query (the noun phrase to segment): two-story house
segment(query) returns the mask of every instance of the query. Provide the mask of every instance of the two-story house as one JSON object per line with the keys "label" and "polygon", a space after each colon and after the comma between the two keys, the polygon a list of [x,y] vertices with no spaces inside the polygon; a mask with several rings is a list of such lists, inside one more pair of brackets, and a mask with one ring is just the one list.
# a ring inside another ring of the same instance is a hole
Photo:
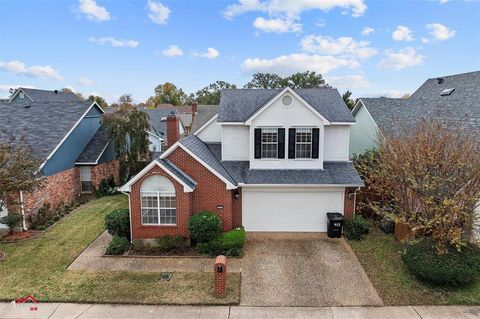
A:
{"label": "two-story house", "polygon": [[337,90],[329,88],[285,90],[237,89],[222,91],[218,114],[214,116],[193,134],[178,141],[120,189],[129,194],[132,239],[153,238],[165,235],[188,235],[187,221],[192,214],[202,211],[213,211],[221,217],[224,231],[242,225],[249,231],[290,232],[325,232],[327,228],[326,212],[339,212],[348,217],[353,214],[355,207],[355,189],[364,185],[349,158],[349,128],[356,123]]}
{"label": "two-story house", "polygon": [[[0,216],[8,214],[8,210],[16,213],[20,212],[27,217],[35,213],[42,206],[47,203],[53,206],[63,203],[69,203],[85,192],[89,193],[103,179],[112,175],[118,180],[119,169],[113,146],[101,124],[101,117],[104,112],[95,102],[79,100],[73,93],[66,93],[55,91],[19,88],[14,93],[8,102],[0,104],[0,139],[7,141],[12,137],[18,138],[23,137],[32,150],[32,156],[36,157],[41,163],[40,168],[43,180],[42,187],[32,192],[21,192],[17,194],[11,194],[11,199],[2,199],[6,204],[0,210]],[[10,204],[19,202],[23,203],[18,207]]]}

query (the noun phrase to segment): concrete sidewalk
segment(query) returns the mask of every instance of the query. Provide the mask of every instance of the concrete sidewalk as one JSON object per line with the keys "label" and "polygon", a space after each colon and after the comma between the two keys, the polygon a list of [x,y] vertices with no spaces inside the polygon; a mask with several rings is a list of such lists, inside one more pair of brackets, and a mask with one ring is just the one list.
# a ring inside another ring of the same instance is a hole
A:
{"label": "concrete sidewalk", "polygon": [[183,306],[111,305],[43,303],[35,304],[22,304],[0,303],[0,319],[7,319],[60,319],[77,318],[81,319],[94,318],[106,319],[110,318],[121,319],[125,318],[160,319],[192,318],[219,319],[238,319],[242,318],[255,319],[288,319],[292,318],[311,319],[315,318],[336,319],[378,319],[382,318],[395,319],[443,319],[464,318],[469,319],[480,318],[480,306],[422,306],[382,307],[263,307],[221,306],[217,307],[209,306]]}

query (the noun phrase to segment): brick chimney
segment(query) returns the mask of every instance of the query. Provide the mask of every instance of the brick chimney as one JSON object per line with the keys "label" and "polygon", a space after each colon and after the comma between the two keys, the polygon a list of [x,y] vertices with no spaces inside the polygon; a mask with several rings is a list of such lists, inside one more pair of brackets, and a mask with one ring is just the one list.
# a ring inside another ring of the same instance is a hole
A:
{"label": "brick chimney", "polygon": [[169,147],[176,143],[179,139],[180,138],[179,133],[179,118],[173,111],[172,113],[168,115],[166,123],[167,129],[167,147]]}
{"label": "brick chimney", "polygon": [[195,113],[196,114],[198,111],[198,104],[195,100],[193,103],[192,101],[192,113],[193,117]]}

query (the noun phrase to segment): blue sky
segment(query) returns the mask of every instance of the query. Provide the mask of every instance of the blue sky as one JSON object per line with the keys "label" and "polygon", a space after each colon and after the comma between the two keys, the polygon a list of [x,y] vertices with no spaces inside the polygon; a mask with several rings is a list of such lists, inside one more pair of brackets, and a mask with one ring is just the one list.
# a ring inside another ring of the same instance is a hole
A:
{"label": "blue sky", "polygon": [[110,103],[124,93],[131,93],[138,103],[151,96],[156,85],[169,80],[190,94],[216,80],[224,80],[242,86],[257,72],[273,72],[283,74],[311,70],[319,72],[340,91],[351,90],[356,97],[381,95],[397,97],[416,88],[429,77],[480,70],[480,2],[447,0],[415,1],[321,0],[179,1],[153,0],[123,1],[91,0],[69,1],[44,1],[0,0],[0,97],[8,96],[8,87],[24,86],[49,89],[68,87],[85,94],[95,93],[104,96]]}

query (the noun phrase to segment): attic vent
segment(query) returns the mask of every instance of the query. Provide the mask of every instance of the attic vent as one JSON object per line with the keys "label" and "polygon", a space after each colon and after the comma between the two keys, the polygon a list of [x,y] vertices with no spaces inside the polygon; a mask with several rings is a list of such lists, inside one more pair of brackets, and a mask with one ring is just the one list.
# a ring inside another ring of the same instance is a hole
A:
{"label": "attic vent", "polygon": [[167,117],[162,117],[161,120],[162,122],[167,120]]}
{"label": "attic vent", "polygon": [[287,106],[291,104],[292,102],[292,97],[289,95],[285,95],[284,97],[283,95],[282,102],[283,104]]}
{"label": "attic vent", "polygon": [[443,78],[437,78],[437,84],[441,84],[445,81],[444,80]]}
{"label": "attic vent", "polygon": [[454,92],[455,88],[448,88],[450,89],[445,89],[439,94],[442,96],[446,96],[450,95]]}
{"label": "attic vent", "polygon": [[25,95],[23,92],[20,92],[19,94],[19,98],[22,99],[24,99]]}

